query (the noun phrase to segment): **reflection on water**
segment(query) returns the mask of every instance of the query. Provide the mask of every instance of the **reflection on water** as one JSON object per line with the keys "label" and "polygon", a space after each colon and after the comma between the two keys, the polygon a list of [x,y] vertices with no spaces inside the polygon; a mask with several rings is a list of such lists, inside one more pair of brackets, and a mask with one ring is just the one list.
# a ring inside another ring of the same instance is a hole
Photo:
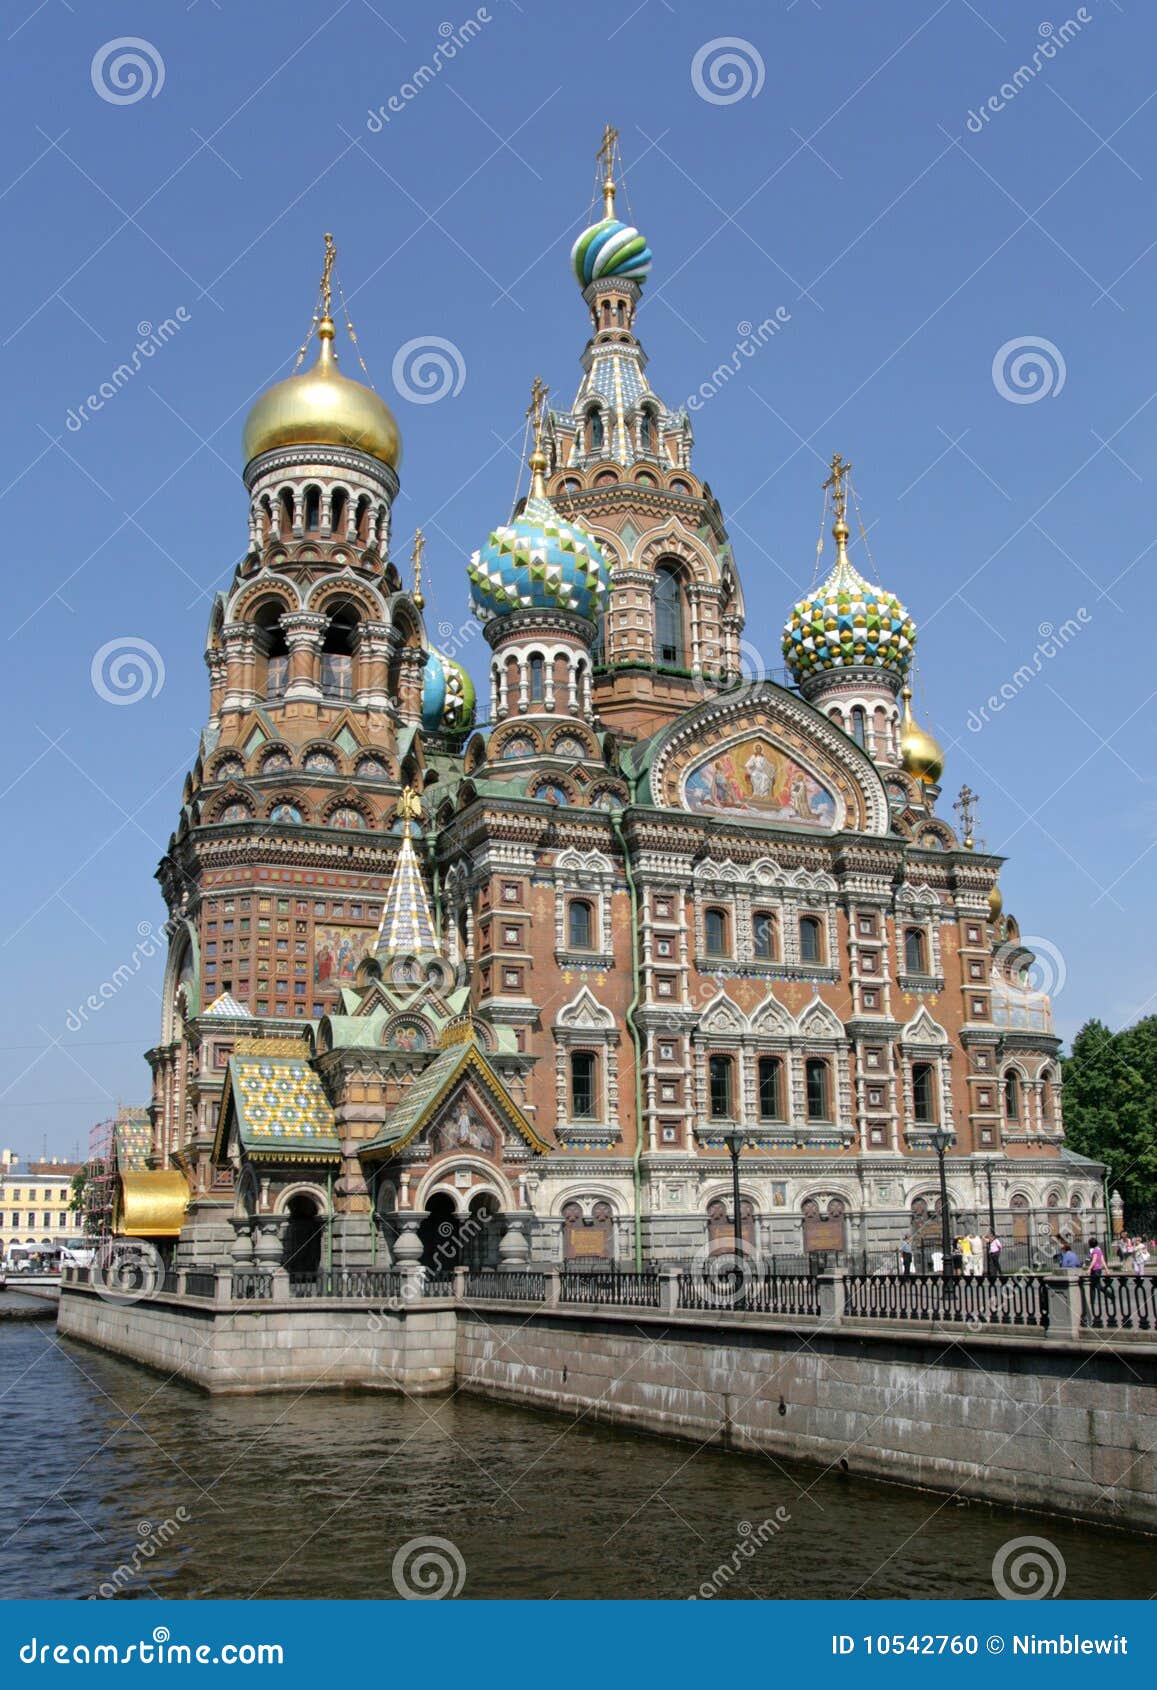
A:
{"label": "reflection on water", "polygon": [[737,1456],[458,1396],[416,1401],[359,1393],[213,1399],[56,1336],[51,1326],[0,1326],[0,1383],[7,1482],[0,1542],[0,1588],[6,1596],[393,1597],[393,1557],[408,1540],[429,1534],[451,1540],[465,1561],[465,1597],[685,1598],[705,1586],[736,1597],[992,1597],[992,1557],[1013,1537],[1042,1534],[1054,1544],[1068,1567],[1064,1597],[1151,1597],[1150,1542],[925,1494],[755,1456]]}

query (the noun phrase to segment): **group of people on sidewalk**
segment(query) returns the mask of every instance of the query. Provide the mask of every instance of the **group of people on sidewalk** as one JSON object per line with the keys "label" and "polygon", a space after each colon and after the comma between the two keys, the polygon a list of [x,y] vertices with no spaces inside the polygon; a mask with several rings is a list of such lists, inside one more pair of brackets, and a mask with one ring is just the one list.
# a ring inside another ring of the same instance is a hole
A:
{"label": "group of people on sidewalk", "polygon": [[[949,1265],[954,1277],[984,1277],[995,1279],[1001,1276],[1002,1242],[997,1234],[989,1232],[982,1236],[963,1234],[954,1239]],[[1055,1239],[1055,1259],[1058,1267],[1065,1270],[1085,1269],[1094,1280],[1100,1280],[1110,1269],[1104,1250],[1095,1237],[1089,1240],[1087,1258],[1083,1261],[1072,1240]],[[1130,1266],[1136,1275],[1143,1275],[1149,1262],[1157,1253],[1157,1244],[1126,1237],[1117,1242],[1117,1254],[1123,1265]],[[900,1247],[901,1272],[906,1276],[915,1272],[912,1237],[905,1234]]]}

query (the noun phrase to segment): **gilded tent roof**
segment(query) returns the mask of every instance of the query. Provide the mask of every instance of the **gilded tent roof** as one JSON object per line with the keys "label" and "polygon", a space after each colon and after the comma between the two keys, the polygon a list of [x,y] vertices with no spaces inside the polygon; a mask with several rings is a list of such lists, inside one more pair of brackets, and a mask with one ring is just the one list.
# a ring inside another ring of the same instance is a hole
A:
{"label": "gilded tent roof", "polygon": [[179,1236],[190,1189],[183,1174],[173,1170],[124,1172],[119,1176],[114,1231],[121,1236],[144,1238],[170,1238]]}

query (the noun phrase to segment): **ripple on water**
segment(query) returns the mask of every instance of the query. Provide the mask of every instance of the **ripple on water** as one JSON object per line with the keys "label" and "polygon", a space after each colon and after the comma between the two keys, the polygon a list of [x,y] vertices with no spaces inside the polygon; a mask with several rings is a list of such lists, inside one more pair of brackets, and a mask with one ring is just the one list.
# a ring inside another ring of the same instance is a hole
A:
{"label": "ripple on water", "polygon": [[[131,1572],[115,1586],[121,1596],[391,1597],[393,1556],[411,1538],[450,1538],[465,1560],[467,1596],[686,1598],[702,1587],[735,1597],[990,1597],[992,1556],[1013,1536],[1044,1535],[1067,1562],[1066,1597],[1150,1597],[1150,1541],[976,1505],[757,1456],[738,1456],[466,1397],[416,1399],[348,1393],[277,1397],[211,1398],[79,1345],[58,1342],[51,1326],[0,1325],[0,1370],[7,1472],[0,1546],[0,1586],[7,1596],[83,1597],[107,1587],[120,1566]],[[746,1554],[779,1508],[791,1517]],[[166,1520],[179,1523],[175,1535],[157,1545]]]}

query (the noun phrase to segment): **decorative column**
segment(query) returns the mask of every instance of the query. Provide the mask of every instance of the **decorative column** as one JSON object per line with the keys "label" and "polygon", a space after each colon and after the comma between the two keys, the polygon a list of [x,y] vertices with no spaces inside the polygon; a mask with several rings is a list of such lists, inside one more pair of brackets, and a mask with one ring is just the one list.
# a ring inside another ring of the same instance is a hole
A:
{"label": "decorative column", "polygon": [[401,722],[408,724],[420,723],[423,674],[426,657],[424,650],[418,646],[407,646],[402,649],[398,658],[398,696],[396,704]]}
{"label": "decorative column", "polygon": [[252,708],[256,701],[253,685],[254,667],[256,652],[256,631],[250,624],[228,624],[222,630],[225,665],[224,693],[221,704],[222,712],[241,712]]}
{"label": "decorative column", "polygon": [[284,696],[286,701],[301,700],[320,701],[322,696],[320,681],[320,658],[323,635],[328,624],[328,618],[316,613],[301,611],[288,613],[282,617],[281,624],[289,647],[288,679]]}
{"label": "decorative column", "polygon": [[355,702],[361,707],[386,711],[391,708],[388,685],[389,651],[389,627],[386,623],[367,621],[360,624],[357,643],[358,681],[355,693]]}

